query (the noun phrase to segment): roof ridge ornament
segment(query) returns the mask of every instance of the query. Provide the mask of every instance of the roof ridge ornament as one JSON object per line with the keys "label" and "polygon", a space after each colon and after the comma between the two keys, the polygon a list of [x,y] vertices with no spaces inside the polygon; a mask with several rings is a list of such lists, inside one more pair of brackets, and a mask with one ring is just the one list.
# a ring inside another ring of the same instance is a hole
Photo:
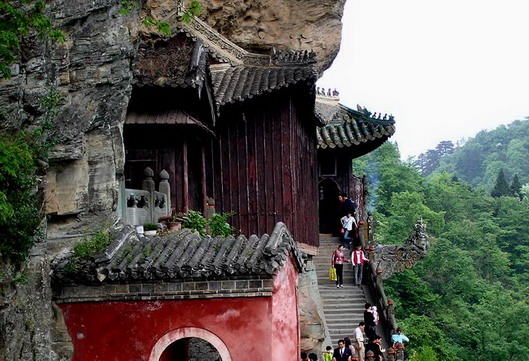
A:
{"label": "roof ridge ornament", "polygon": [[316,90],[316,101],[320,103],[327,104],[338,105],[340,99],[339,94],[340,94],[336,89],[332,90],[331,89],[331,88],[326,89],[322,87],[317,87]]}
{"label": "roof ridge ornament", "polygon": [[221,62],[233,65],[260,66],[267,67],[271,66],[306,65],[311,65],[316,63],[316,54],[313,50],[285,51],[279,51],[274,48],[271,49],[271,54],[268,55],[249,52],[228,39],[208,24],[195,16],[190,18],[188,22],[181,19],[186,10],[184,4],[179,0],[176,9],[163,20],[175,24],[176,29],[185,33],[193,39],[201,39],[206,47],[210,50],[212,56]]}
{"label": "roof ridge ornament", "polygon": [[306,50],[302,50],[296,51],[294,50],[290,51],[286,51],[278,50],[273,46],[271,57],[272,64],[277,65],[307,65],[316,63],[316,53],[311,49],[310,51]]}

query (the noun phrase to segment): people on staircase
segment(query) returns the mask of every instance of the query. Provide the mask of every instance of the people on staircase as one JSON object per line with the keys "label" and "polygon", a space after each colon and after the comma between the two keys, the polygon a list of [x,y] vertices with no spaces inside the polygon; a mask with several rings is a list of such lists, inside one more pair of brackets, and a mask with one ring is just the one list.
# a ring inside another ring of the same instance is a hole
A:
{"label": "people on staircase", "polygon": [[373,306],[369,303],[366,303],[365,306],[364,316],[365,330],[366,335],[369,340],[374,339],[375,336],[376,338],[376,324],[375,322],[373,313],[371,307]]}
{"label": "people on staircase", "polygon": [[333,354],[333,350],[331,346],[326,346],[326,350],[322,352],[323,356],[323,361],[332,361]]}
{"label": "people on staircase", "polygon": [[354,278],[354,284],[357,286],[361,286],[362,282],[364,263],[369,262],[369,259],[366,257],[361,245],[357,245],[355,250],[351,253],[351,261],[353,266]]}
{"label": "people on staircase", "polygon": [[376,306],[374,305],[372,305],[368,310],[373,316],[373,321],[375,326],[377,326],[379,321],[379,314]]}
{"label": "people on staircase", "polygon": [[351,339],[349,337],[345,337],[344,339],[345,347],[350,349],[351,351],[352,357],[354,357],[356,353],[356,352],[353,345],[352,344]]}
{"label": "people on staircase", "polygon": [[333,355],[332,361],[351,361],[352,354],[351,353],[350,349],[345,347],[345,343],[343,339],[342,339],[338,341],[338,348],[335,349]]}
{"label": "people on staircase", "polygon": [[340,220],[343,228],[343,241],[346,247],[346,248],[350,249],[351,247],[351,242],[352,242],[357,229],[357,225],[356,220],[353,215],[354,214],[350,212],[346,214],[348,215],[343,216]]}
{"label": "people on staircase", "polygon": [[308,355],[309,361],[316,361],[318,360],[318,356],[314,353],[311,353]]}
{"label": "people on staircase", "polygon": [[356,208],[353,201],[350,199],[346,193],[341,193],[338,198],[341,203],[340,217],[341,216],[345,216],[349,213],[354,214]]}
{"label": "people on staircase", "polygon": [[391,336],[392,343],[395,350],[401,349],[403,351],[404,355],[404,359],[407,359],[407,352],[405,348],[405,342],[409,342],[409,338],[403,334],[401,329],[399,326],[396,330],[396,333]]}
{"label": "people on staircase", "polygon": [[359,326],[355,328],[354,333],[354,346],[356,353],[357,358],[358,356],[358,361],[363,361],[365,360],[365,356],[364,335],[365,323],[360,321]]}
{"label": "people on staircase", "polygon": [[374,361],[384,361],[384,357],[383,352],[385,352],[381,345],[381,337],[377,335],[372,339],[369,339],[369,343],[365,346],[365,352],[372,351],[374,354]]}
{"label": "people on staircase", "polygon": [[344,253],[344,249],[343,245],[339,245],[336,251],[333,252],[331,259],[331,265],[335,268],[337,277],[336,283],[336,287],[339,288],[343,288],[343,264],[351,261],[345,257]]}

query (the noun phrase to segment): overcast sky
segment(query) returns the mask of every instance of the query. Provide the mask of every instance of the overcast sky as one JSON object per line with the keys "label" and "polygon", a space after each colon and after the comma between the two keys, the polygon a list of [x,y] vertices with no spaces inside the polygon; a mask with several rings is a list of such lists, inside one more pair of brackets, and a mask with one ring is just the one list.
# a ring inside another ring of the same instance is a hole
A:
{"label": "overcast sky", "polygon": [[489,129],[529,116],[529,0],[347,0],[343,21],[342,45],[338,56],[331,67],[318,82],[318,86],[338,88],[342,104],[354,108],[359,104],[374,112],[392,113],[396,120],[396,133],[392,139],[398,143],[402,158],[418,154],[436,146],[441,140],[457,140],[472,136],[482,129]]}

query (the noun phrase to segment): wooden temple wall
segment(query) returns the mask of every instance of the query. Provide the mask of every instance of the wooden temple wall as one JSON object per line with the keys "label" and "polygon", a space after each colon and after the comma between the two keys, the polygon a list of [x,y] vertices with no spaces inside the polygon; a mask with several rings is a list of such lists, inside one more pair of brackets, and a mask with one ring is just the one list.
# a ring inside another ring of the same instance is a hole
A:
{"label": "wooden temple wall", "polygon": [[217,138],[213,142],[213,152],[206,151],[206,157],[211,157],[214,166],[209,170],[213,184],[207,184],[207,193],[215,199],[217,212],[235,212],[231,219],[232,225],[246,235],[270,233],[277,222],[284,222],[292,233],[295,240],[309,245],[318,246],[317,170],[315,137],[311,114],[301,114],[312,107],[305,106],[311,99],[297,98],[295,94],[307,94],[307,91],[297,92],[284,90],[246,102],[241,106],[232,106],[223,113],[216,130]]}

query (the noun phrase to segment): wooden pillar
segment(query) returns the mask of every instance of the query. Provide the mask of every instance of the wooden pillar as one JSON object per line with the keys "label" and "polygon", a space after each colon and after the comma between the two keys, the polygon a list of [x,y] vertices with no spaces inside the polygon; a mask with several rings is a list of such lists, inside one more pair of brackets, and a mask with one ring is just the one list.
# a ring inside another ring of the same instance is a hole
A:
{"label": "wooden pillar", "polygon": [[183,200],[184,212],[187,212],[189,209],[189,194],[188,171],[188,151],[187,142],[183,142],[182,153],[183,175]]}
{"label": "wooden pillar", "polygon": [[205,149],[203,145],[201,147],[201,180],[202,186],[201,184],[202,190],[201,194],[202,198],[202,206],[203,214],[206,215],[207,211],[207,199],[206,176],[206,160]]}

